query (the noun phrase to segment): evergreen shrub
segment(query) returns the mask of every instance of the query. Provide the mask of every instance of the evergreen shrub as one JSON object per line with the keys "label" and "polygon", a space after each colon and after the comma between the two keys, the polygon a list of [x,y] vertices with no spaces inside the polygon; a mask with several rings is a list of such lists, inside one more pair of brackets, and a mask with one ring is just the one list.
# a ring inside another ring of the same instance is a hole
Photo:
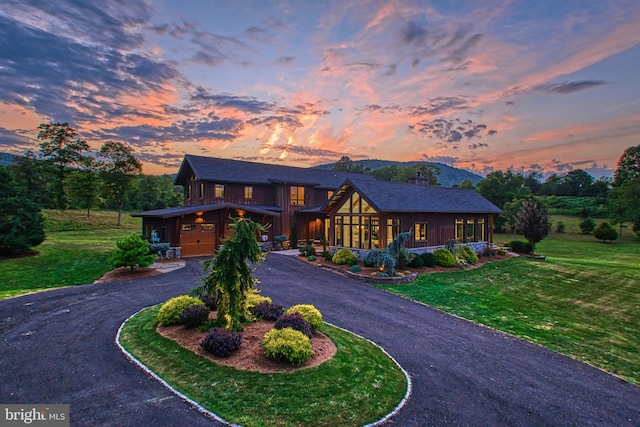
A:
{"label": "evergreen shrub", "polygon": [[311,255],[309,256],[308,256],[307,260],[311,262],[316,261],[317,257],[315,255]]}
{"label": "evergreen shrub", "polygon": [[332,261],[332,259],[333,255],[328,251],[323,251],[321,254],[321,255],[324,259],[328,261]]}
{"label": "evergreen shrub", "polygon": [[335,253],[332,258],[332,262],[338,265],[348,264],[353,265],[358,262],[358,257],[352,252],[348,249],[342,248]]}
{"label": "evergreen shrub", "polygon": [[223,328],[212,328],[204,338],[200,345],[206,351],[216,356],[225,358],[230,356],[235,351],[239,349],[242,339],[241,333],[235,331],[227,330]]}
{"label": "evergreen shrub", "polygon": [[281,329],[272,329],[266,333],[263,339],[262,344],[266,357],[274,360],[287,362],[295,366],[298,366],[305,362],[312,354],[312,348],[310,339],[300,331],[288,327]]}
{"label": "evergreen shrub", "polygon": [[316,307],[310,304],[299,304],[293,306],[286,310],[285,314],[298,313],[309,323],[309,325],[314,333],[323,323],[322,315]]}
{"label": "evergreen shrub", "polygon": [[305,335],[310,338],[312,338],[312,332],[308,322],[304,318],[301,314],[296,312],[297,313],[285,314],[279,317],[276,321],[274,325],[274,329],[282,329],[288,327],[303,333]]}
{"label": "evergreen shrub", "polygon": [[180,316],[183,311],[189,307],[199,305],[204,306],[204,303],[199,298],[186,295],[171,298],[162,305],[157,315],[157,319],[159,323],[165,326],[179,324]]}
{"label": "evergreen shrub", "polygon": [[427,267],[434,267],[437,265],[437,261],[436,257],[433,253],[429,252],[425,252],[420,255],[420,257],[423,261],[423,265]]}
{"label": "evergreen shrub", "polygon": [[350,266],[349,271],[353,273],[357,273],[363,270],[362,269],[359,264],[353,264],[355,265],[351,265],[351,268]]}
{"label": "evergreen shrub", "polygon": [[438,249],[433,253],[436,259],[436,264],[448,268],[454,267],[456,265],[456,261],[454,255],[447,249],[442,248]]}
{"label": "evergreen shrub", "polygon": [[196,306],[191,306],[182,311],[179,317],[179,323],[183,325],[187,329],[193,329],[199,327],[205,323],[208,319],[209,313],[209,309],[204,305],[194,305]]}
{"label": "evergreen shrub", "polygon": [[414,258],[409,262],[408,266],[412,268],[419,268],[423,266],[424,264],[424,260],[422,256],[418,254],[415,254]]}
{"label": "evergreen shrub", "polygon": [[513,240],[508,243],[508,245],[512,252],[524,254],[528,254],[532,253],[532,247],[530,243],[526,241],[520,240]]}
{"label": "evergreen shrub", "polygon": [[299,249],[300,254],[307,257],[316,255],[316,251],[314,247],[312,245],[308,244],[303,246]]}
{"label": "evergreen shrub", "polygon": [[463,260],[468,263],[472,264],[476,264],[478,261],[478,255],[473,250],[470,246],[462,245],[458,247],[456,253],[457,257]]}

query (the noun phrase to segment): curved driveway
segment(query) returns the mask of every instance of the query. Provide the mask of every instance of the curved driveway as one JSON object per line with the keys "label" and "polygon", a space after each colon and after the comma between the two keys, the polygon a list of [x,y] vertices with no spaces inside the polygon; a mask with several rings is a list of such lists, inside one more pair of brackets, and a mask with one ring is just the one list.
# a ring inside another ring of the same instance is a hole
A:
{"label": "curved driveway", "polygon": [[[306,264],[294,258],[273,254],[256,271],[262,293],[285,306],[297,303],[314,303],[323,313],[325,320],[368,338],[387,350],[412,376],[413,392],[407,404],[388,424],[397,426],[458,425],[568,425],[629,426],[640,425],[640,388],[587,365],[537,346]],[[185,268],[169,273],[139,280],[72,287],[0,301],[0,403],[65,403],[71,405],[71,425],[78,426],[204,426],[218,425],[180,400],[126,359],[115,346],[114,337],[121,323],[139,309],[187,292],[200,283],[201,269],[197,259],[190,259]]]}

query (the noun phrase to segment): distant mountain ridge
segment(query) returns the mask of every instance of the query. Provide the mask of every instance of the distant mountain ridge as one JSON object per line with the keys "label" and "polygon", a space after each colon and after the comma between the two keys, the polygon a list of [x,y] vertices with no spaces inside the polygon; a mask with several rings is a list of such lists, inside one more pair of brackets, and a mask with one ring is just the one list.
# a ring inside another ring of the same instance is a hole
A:
{"label": "distant mountain ridge", "polygon": [[0,152],[0,166],[6,166],[12,163],[15,157],[13,154],[6,153],[2,152]]}
{"label": "distant mountain ridge", "polygon": [[[419,165],[431,165],[440,168],[440,175],[438,175],[438,183],[443,187],[452,187],[459,184],[468,179],[475,185],[484,178],[467,170],[459,169],[440,163],[416,161],[405,162],[385,160],[369,159],[364,160],[354,160],[353,163],[357,165],[361,165],[366,168],[374,170],[395,165],[398,167],[409,167]],[[332,170],[334,163],[315,166],[311,169]]]}

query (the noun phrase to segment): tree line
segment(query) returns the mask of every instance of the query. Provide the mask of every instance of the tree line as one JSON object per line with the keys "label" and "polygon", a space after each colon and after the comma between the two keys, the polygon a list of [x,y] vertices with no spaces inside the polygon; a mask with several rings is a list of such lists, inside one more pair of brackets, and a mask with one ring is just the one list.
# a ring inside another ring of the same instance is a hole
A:
{"label": "tree line", "polygon": [[0,168],[0,182],[4,191],[0,194],[0,254],[16,255],[42,243],[44,238],[42,209],[85,209],[89,218],[92,209],[98,208],[118,210],[118,225],[120,225],[123,211],[149,210],[182,205],[182,188],[173,185],[173,177],[167,175],[161,176],[142,175],[142,164],[134,155],[133,149],[129,145],[114,141],[105,141],[97,152],[92,152],[89,146],[68,123],[51,122],[39,124],[37,138],[40,142],[38,154],[28,150],[23,156],[15,158],[12,164]]}

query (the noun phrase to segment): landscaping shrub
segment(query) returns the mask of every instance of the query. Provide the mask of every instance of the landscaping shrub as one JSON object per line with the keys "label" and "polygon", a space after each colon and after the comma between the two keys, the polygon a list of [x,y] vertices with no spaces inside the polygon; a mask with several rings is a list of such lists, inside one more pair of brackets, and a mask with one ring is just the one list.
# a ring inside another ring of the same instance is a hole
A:
{"label": "landscaping shrub", "polygon": [[561,221],[559,221],[556,226],[556,232],[559,233],[565,233],[566,227],[565,223]]}
{"label": "landscaping shrub", "polygon": [[200,345],[204,350],[218,357],[228,357],[239,348],[242,340],[242,336],[241,333],[221,328],[212,328],[204,338]]}
{"label": "landscaping shrub", "polygon": [[323,251],[321,254],[321,255],[324,259],[328,261],[332,261],[332,259],[333,255],[328,251]]}
{"label": "landscaping shrub", "polygon": [[361,271],[363,269],[357,264],[353,264],[355,265],[351,265],[351,268],[350,266],[349,271],[353,273],[357,273]]}
{"label": "landscaping shrub", "polygon": [[211,295],[204,295],[200,296],[200,298],[203,302],[209,309],[209,310],[214,311],[216,310],[217,294],[218,293],[215,293]]}
{"label": "landscaping shrub", "polygon": [[311,262],[316,261],[316,259],[317,259],[315,255],[311,255],[306,259]]}
{"label": "landscaping shrub", "polygon": [[402,247],[399,251],[398,253],[396,266],[399,268],[403,268],[410,264],[411,262],[416,256],[415,254],[407,250],[406,248]]}
{"label": "landscaping shrub", "polygon": [[478,262],[478,257],[476,253],[474,252],[472,248],[466,245],[459,246],[456,252],[457,257],[464,260],[465,262],[469,263],[474,264]]}
{"label": "landscaping shrub", "polygon": [[414,268],[419,268],[423,266],[424,265],[424,261],[421,255],[417,254],[413,254],[415,255],[413,259],[408,264],[409,267]]}
{"label": "landscaping shrub", "polygon": [[314,332],[323,324],[322,315],[319,310],[310,304],[298,304],[300,305],[295,305],[286,310],[285,314],[297,313],[301,314],[308,323],[311,328]]}
{"label": "landscaping shrub", "polygon": [[618,239],[618,232],[606,221],[601,223],[594,229],[593,233],[594,237],[605,242],[608,240],[611,241]]}
{"label": "landscaping shrub", "polygon": [[314,255],[316,255],[316,251],[314,247],[312,245],[308,244],[299,248],[299,253],[300,251],[301,255],[308,257]]}
{"label": "landscaping shrub", "polygon": [[182,311],[179,317],[179,323],[183,325],[187,329],[191,329],[196,328],[204,324],[208,320],[209,312],[209,308],[204,305],[194,305],[196,306],[191,306]]}
{"label": "landscaping shrub", "polygon": [[109,261],[115,269],[116,268],[126,266],[130,267],[130,270],[133,271],[135,266],[143,268],[150,266],[157,255],[150,253],[148,242],[139,235],[134,233],[116,241],[116,248],[109,259]]}
{"label": "landscaping shrub", "polygon": [[376,264],[382,259],[382,255],[384,251],[380,249],[373,249],[367,254],[363,261],[363,265],[366,267],[378,267],[381,266]]}
{"label": "landscaping shrub", "polygon": [[447,249],[442,248],[438,249],[433,253],[436,259],[436,264],[445,267],[450,268],[456,266],[456,261],[454,255]]}
{"label": "landscaping shrub", "polygon": [[157,318],[160,324],[167,326],[170,325],[174,325],[179,323],[180,314],[187,308],[192,306],[199,305],[205,306],[200,298],[184,295],[172,298],[171,298],[162,305],[158,313]]}
{"label": "landscaping shrub", "polygon": [[596,226],[596,225],[595,221],[591,218],[586,218],[581,221],[579,225],[580,229],[583,234],[591,234],[594,230]]}
{"label": "landscaping shrub", "polygon": [[263,296],[257,293],[258,292],[254,289],[253,288],[251,292],[247,294],[246,299],[247,309],[250,310],[257,305],[263,302],[265,302],[272,303],[272,299],[269,297]]}
{"label": "landscaping shrub", "polygon": [[310,339],[301,332],[288,327],[281,329],[272,329],[265,334],[262,343],[266,357],[274,360],[287,362],[295,366],[298,366],[305,362],[312,354],[312,348]]}
{"label": "landscaping shrub", "polygon": [[348,264],[352,265],[358,262],[358,257],[352,252],[348,249],[344,248],[339,250],[334,254],[332,258],[332,262],[338,265]]}
{"label": "landscaping shrub", "polygon": [[517,253],[528,254],[532,252],[532,248],[530,243],[526,241],[520,240],[514,240],[508,243],[509,248],[510,247],[511,251]]}
{"label": "landscaping shrub", "polygon": [[289,327],[302,333],[311,339],[313,335],[311,329],[308,322],[304,318],[301,314],[296,312],[297,313],[285,314],[278,318],[274,326],[275,329],[281,329]]}
{"label": "landscaping shrub", "polygon": [[423,261],[423,265],[427,267],[434,267],[437,265],[437,261],[436,257],[433,253],[429,252],[425,252],[420,255],[420,257]]}
{"label": "landscaping shrub", "polygon": [[251,311],[256,318],[261,319],[273,321],[278,319],[284,312],[283,306],[278,304],[274,304],[264,301],[254,306]]}

